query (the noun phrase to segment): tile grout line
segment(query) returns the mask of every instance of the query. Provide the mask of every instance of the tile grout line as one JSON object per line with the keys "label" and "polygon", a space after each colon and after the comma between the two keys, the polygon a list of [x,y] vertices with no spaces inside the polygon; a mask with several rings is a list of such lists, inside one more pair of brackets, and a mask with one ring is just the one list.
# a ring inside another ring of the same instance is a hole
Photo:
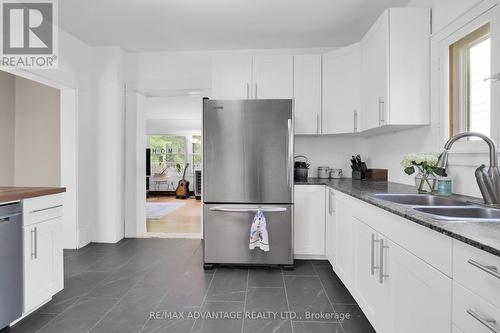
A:
{"label": "tile grout line", "polygon": [[[114,309],[116,308],[116,307],[125,297],[127,295],[140,283],[145,276],[144,274],[139,280],[134,283],[130,289],[126,291],[115,304],[107,311],[104,314],[87,332],[88,333],[89,333],[98,326],[101,321]],[[153,267],[149,267],[147,270],[151,269]],[[153,266],[153,264],[150,265]]]}
{"label": "tile grout line", "polygon": [[[99,282],[93,287],[85,293],[84,293],[79,296],[75,296],[76,299],[74,303],[71,305],[65,310],[55,316],[41,327],[38,330],[37,328],[36,332],[42,331],[41,330],[46,327],[52,322],[58,318],[78,304],[81,300],[87,297],[88,298],[92,298],[92,296],[89,296],[90,291],[91,292],[101,285],[110,276],[116,272],[97,272],[100,273],[108,273],[108,274],[103,280]],[[125,264],[131,261],[135,256],[135,255],[129,259]],[[88,272],[93,272],[91,271],[83,271],[81,274]],[[120,299],[116,299],[118,303]],[[50,301],[46,303],[46,304],[50,303]],[[114,269],[117,270],[118,268]],[[99,297],[94,297],[97,298]]]}
{"label": "tile grout line", "polygon": [[[288,314],[290,317],[291,311],[288,296],[285,280],[285,276],[283,273],[283,269],[281,272],[283,282],[283,286],[285,293],[288,310]],[[294,330],[292,320],[290,319],[291,332],[294,333]]]}
{"label": "tile grout line", "polygon": [[[215,270],[212,275],[212,277],[209,284],[207,288],[207,290],[200,306],[200,313],[202,310],[204,305],[214,279],[217,272],[217,268],[215,268]],[[196,319],[193,323],[190,330],[190,333],[192,333],[198,319]]]}
{"label": "tile grout line", "polygon": [[[332,308],[333,312],[336,313],[335,307],[334,307],[332,302],[326,290],[319,274],[316,270],[316,269],[313,264],[313,269],[318,275],[318,279],[324,292],[327,299]],[[339,320],[338,322],[343,332],[345,333],[343,326],[341,321]]]}
{"label": "tile grout line", "polygon": [[243,333],[244,329],[245,317],[245,313],[246,309],[248,292],[249,280],[250,268],[247,267],[247,278],[246,285],[245,298],[243,310],[243,315],[241,327],[241,333]]}

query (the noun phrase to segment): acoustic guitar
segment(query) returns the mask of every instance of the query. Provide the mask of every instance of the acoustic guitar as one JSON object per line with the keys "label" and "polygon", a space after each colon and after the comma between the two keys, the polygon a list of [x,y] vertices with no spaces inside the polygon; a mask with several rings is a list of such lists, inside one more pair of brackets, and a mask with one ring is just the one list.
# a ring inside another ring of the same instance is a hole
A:
{"label": "acoustic guitar", "polygon": [[187,163],[184,170],[182,179],[179,182],[175,192],[177,200],[178,199],[186,199],[188,195],[189,191],[189,183],[185,178],[186,172],[189,165],[189,163]]}

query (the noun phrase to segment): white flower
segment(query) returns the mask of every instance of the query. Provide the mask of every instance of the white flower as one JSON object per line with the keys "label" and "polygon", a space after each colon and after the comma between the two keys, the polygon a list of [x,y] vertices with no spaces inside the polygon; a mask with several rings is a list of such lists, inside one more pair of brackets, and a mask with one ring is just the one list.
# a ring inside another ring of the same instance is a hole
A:
{"label": "white flower", "polygon": [[410,153],[412,154],[407,154],[402,161],[401,164],[404,168],[407,168],[412,166],[416,164],[417,165],[425,164],[428,166],[432,166],[430,167],[436,166],[439,158],[439,153],[418,153],[420,154]]}

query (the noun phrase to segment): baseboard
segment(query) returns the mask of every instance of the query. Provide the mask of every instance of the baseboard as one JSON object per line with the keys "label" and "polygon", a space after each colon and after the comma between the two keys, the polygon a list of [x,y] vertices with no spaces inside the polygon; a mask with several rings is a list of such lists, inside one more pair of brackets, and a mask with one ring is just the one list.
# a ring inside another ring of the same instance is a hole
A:
{"label": "baseboard", "polygon": [[329,259],[325,256],[327,255],[310,255],[298,254],[294,254],[294,259],[303,260],[327,260]]}

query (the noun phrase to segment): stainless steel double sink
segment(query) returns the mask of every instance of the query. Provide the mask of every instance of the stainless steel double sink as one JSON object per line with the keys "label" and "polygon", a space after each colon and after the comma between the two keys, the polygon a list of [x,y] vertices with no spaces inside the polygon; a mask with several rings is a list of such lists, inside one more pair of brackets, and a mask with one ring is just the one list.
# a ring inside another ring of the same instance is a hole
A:
{"label": "stainless steel double sink", "polygon": [[452,198],[421,194],[387,194],[373,194],[372,197],[401,205],[408,206],[416,211],[420,212],[438,220],[444,220],[450,222],[487,222],[496,223],[500,222],[500,208],[494,208],[486,207],[469,202],[457,200]]}

